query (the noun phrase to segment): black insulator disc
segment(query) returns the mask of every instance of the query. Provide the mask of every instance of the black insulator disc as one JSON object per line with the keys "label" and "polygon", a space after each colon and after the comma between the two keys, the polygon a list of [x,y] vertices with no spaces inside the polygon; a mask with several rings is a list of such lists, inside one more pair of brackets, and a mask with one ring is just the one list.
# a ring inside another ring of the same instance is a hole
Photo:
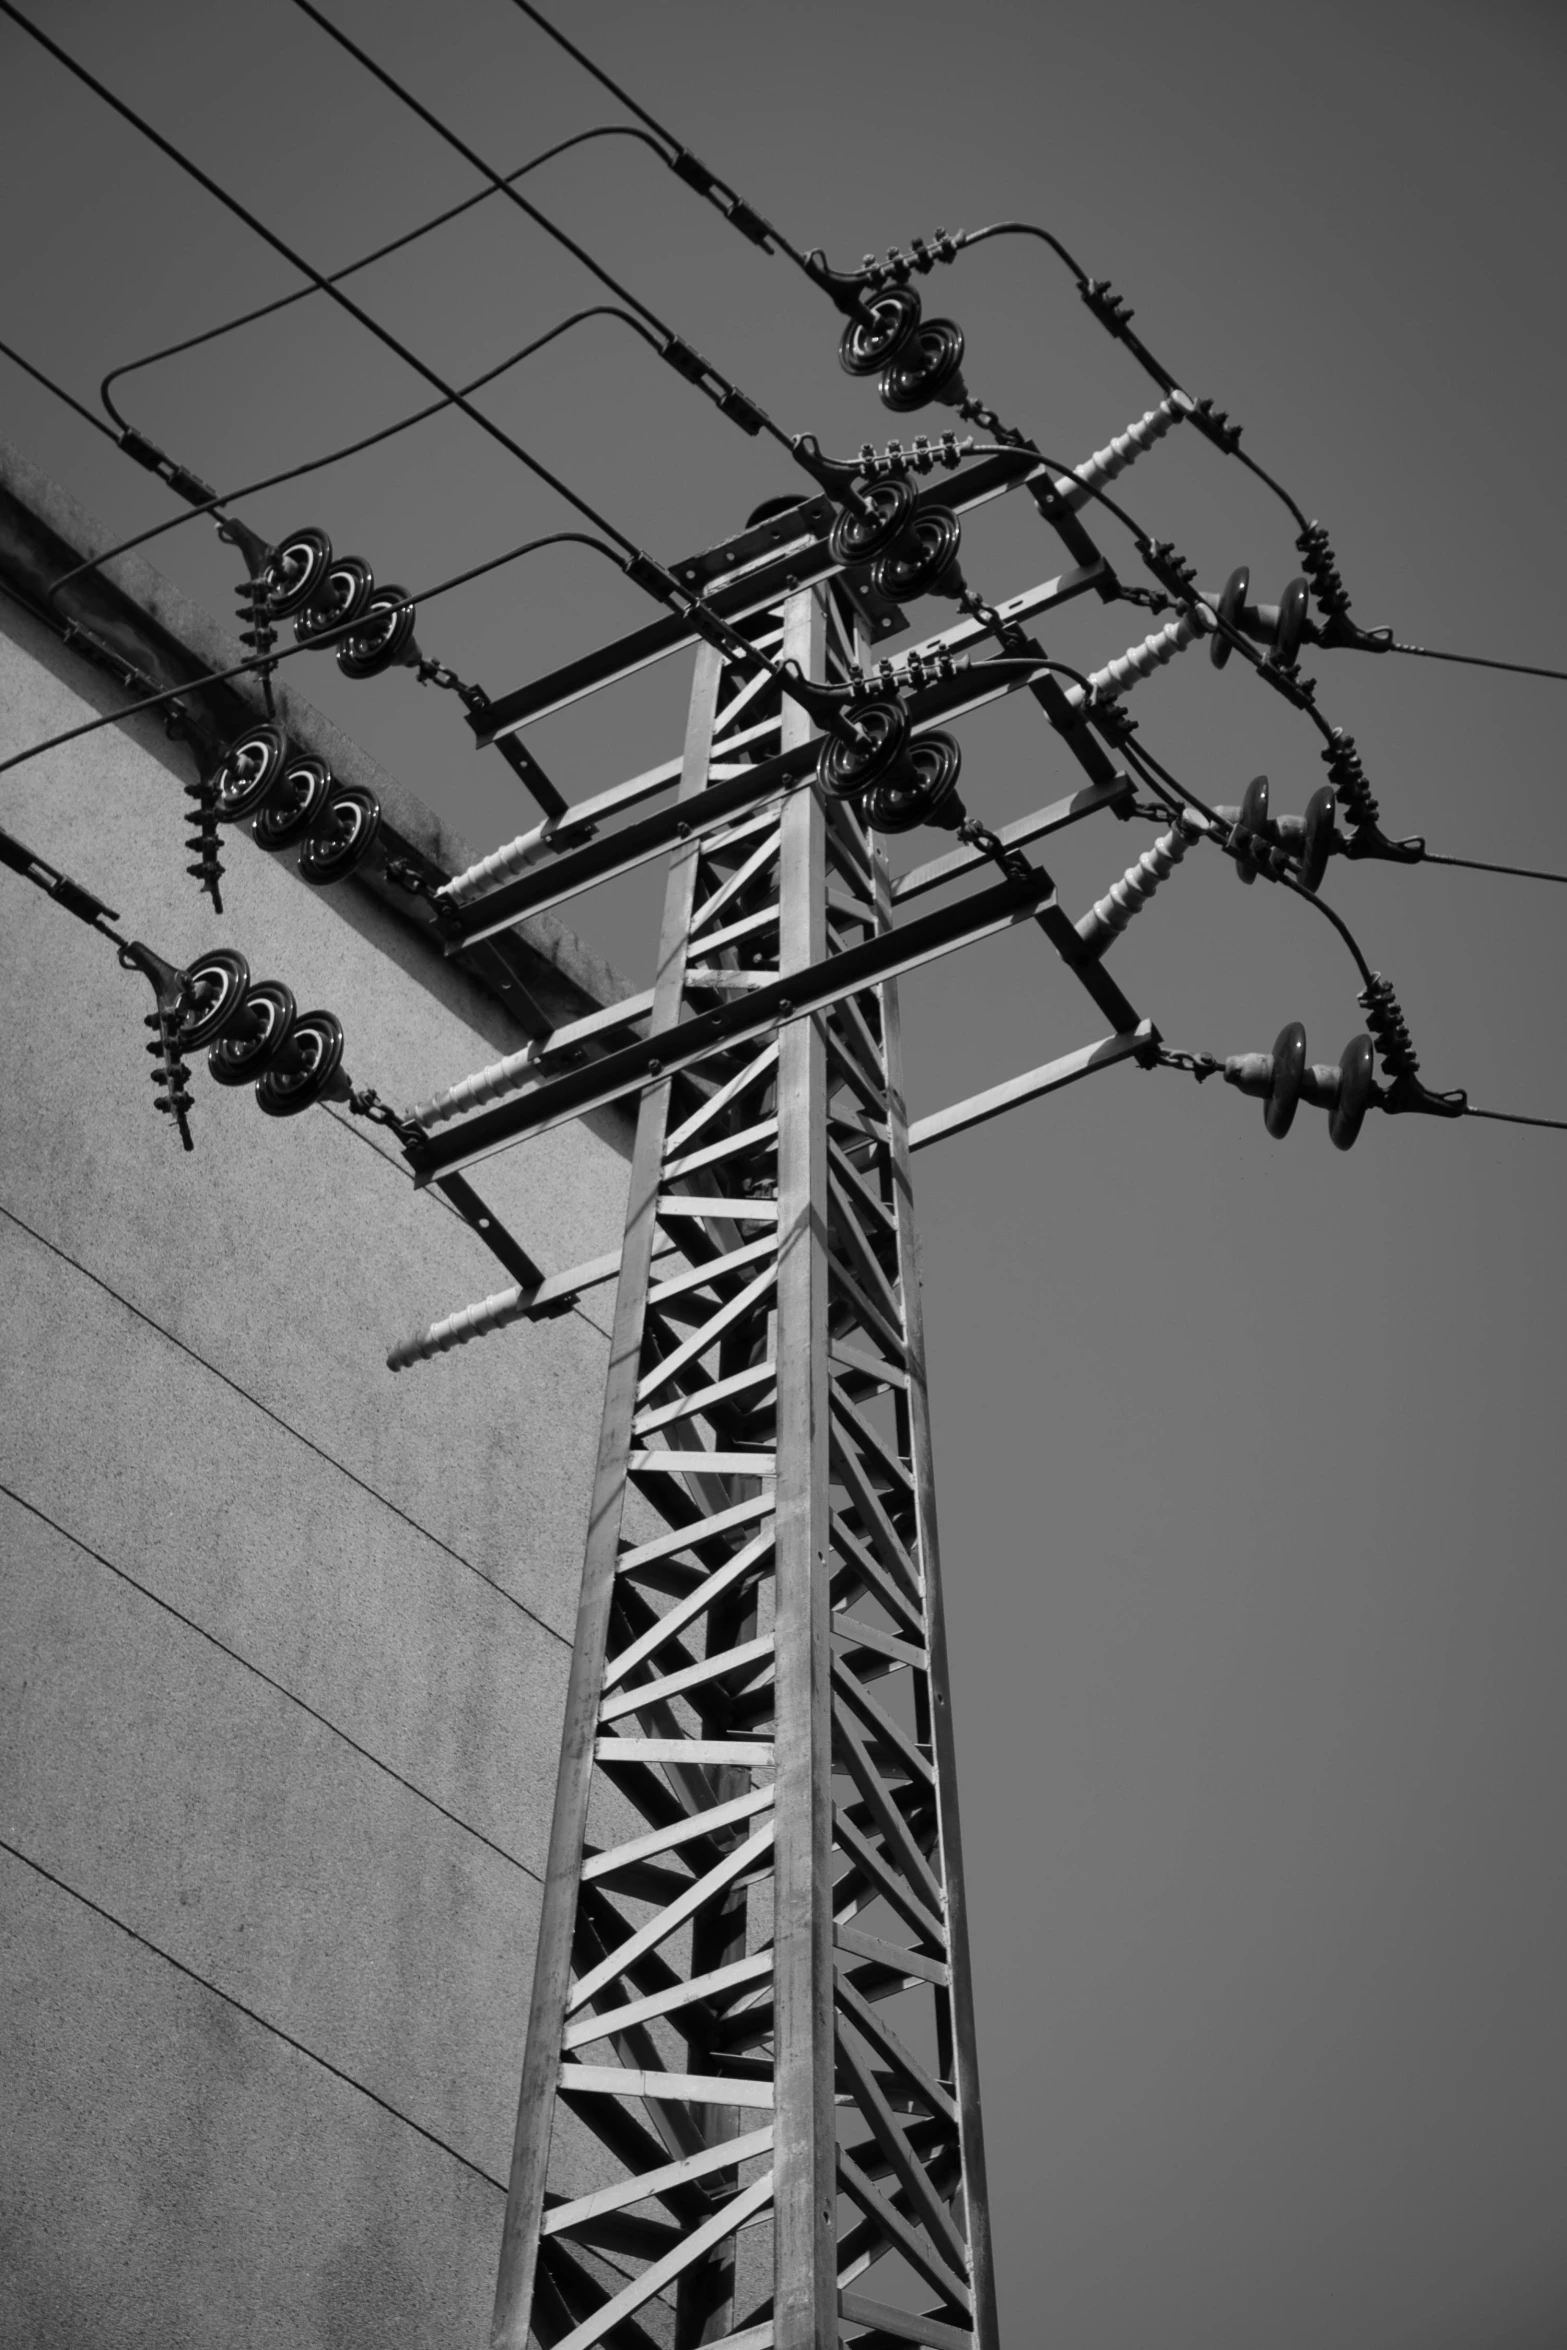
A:
{"label": "black insulator disc", "polygon": [[953,321],[937,319],[926,322],[918,328],[903,351],[883,370],[878,388],[883,404],[896,413],[910,413],[933,402],[966,397],[961,371],[965,347],[962,331]]}
{"label": "black insulator disc", "polygon": [[1300,1101],[1307,1063],[1307,1039],[1304,1025],[1293,1021],[1280,1031],[1272,1049],[1272,1075],[1264,1113],[1267,1132],[1273,1139],[1283,1139],[1290,1130]]}
{"label": "black insulator disc", "polygon": [[1309,588],[1305,577],[1297,577],[1289,582],[1281,596],[1272,657],[1277,665],[1287,667],[1293,666],[1297,658],[1309,617]]}
{"label": "black insulator disc", "polygon": [[908,477],[894,477],[873,483],[863,492],[860,507],[845,507],[835,518],[828,540],[828,550],[834,562],[850,566],[867,563],[883,554],[904,538],[918,514],[918,494]]}
{"label": "black insulator disc", "polygon": [[299,1115],[332,1090],[343,1059],[344,1033],[335,1015],[318,1009],[296,1019],[285,1051],[275,1059],[255,1088],[258,1106],[272,1118]]}
{"label": "black insulator disc", "polygon": [[1314,893],[1320,886],[1329,860],[1337,844],[1336,801],[1332,786],[1324,785],[1313,793],[1307,804],[1304,820],[1304,837],[1300,853],[1299,877],[1303,887]]}
{"label": "black insulator disc", "polygon": [[335,788],[335,780],[324,762],[312,756],[297,756],[287,762],[272,798],[253,821],[253,835],[259,844],[270,851],[281,850],[303,837],[316,824]]}
{"label": "black insulator disc", "polygon": [[401,586],[387,586],[375,591],[353,632],[337,645],[337,661],[344,675],[356,680],[368,679],[419,655],[413,641],[417,610]]}
{"label": "black insulator disc", "polygon": [[921,324],[920,296],[910,287],[890,287],[867,297],[861,313],[845,325],[839,351],[841,366],[853,376],[863,377],[878,373],[904,352]]}
{"label": "black insulator disc", "polygon": [[1209,656],[1213,666],[1220,670],[1227,664],[1234,648],[1232,639],[1222,631],[1226,628],[1239,630],[1241,612],[1245,604],[1250,584],[1249,566],[1239,566],[1230,575],[1214,609],[1222,626],[1210,639]]}
{"label": "black insulator disc", "polygon": [[932,733],[915,740],[898,770],[870,788],[860,805],[865,821],[879,831],[890,834],[911,831],[924,824],[952,830],[963,821],[965,810],[957,789],[962,757],[956,740],[943,733]]}
{"label": "black insulator disc", "polygon": [[253,815],[266,804],[281,780],[288,753],[287,739],[281,727],[269,721],[252,728],[226,747],[211,780],[215,798],[215,813],[221,821],[236,823]]}
{"label": "black insulator disc", "polygon": [[302,877],[314,886],[324,886],[341,880],[356,869],[373,848],[381,827],[381,806],[376,796],[366,788],[351,786],[336,790],[313,832],[300,849],[298,863]]}
{"label": "black insulator disc", "polygon": [[228,1033],[211,1047],[208,1057],[209,1072],[218,1084],[235,1088],[258,1079],[287,1042],[297,1016],[293,992],[280,982],[261,982],[249,988]]}
{"label": "black insulator disc", "polygon": [[1234,868],[1242,882],[1249,885],[1255,881],[1257,868],[1251,860],[1251,838],[1269,839],[1272,833],[1269,817],[1270,786],[1268,778],[1263,774],[1251,780],[1243,796],[1236,828],[1241,837],[1236,844],[1241,854]]}
{"label": "black insulator disc", "polygon": [[878,559],[872,581],[880,593],[901,604],[927,593],[961,594],[963,581],[956,565],[962,536],[959,520],[950,510],[940,506],[924,509],[901,544]]}
{"label": "black insulator disc", "polygon": [[178,1048],[183,1052],[193,1052],[212,1044],[223,1034],[240,1009],[250,985],[250,970],[246,958],[236,950],[220,949],[202,955],[184,971],[183,1012],[175,1035]]}
{"label": "black insulator disc", "polygon": [[304,610],[315,598],[332,563],[333,549],[327,533],[313,527],[291,533],[271,548],[261,574],[262,587],[269,619],[289,618]]}
{"label": "black insulator disc", "polygon": [[818,763],[818,777],[824,789],[834,797],[854,798],[888,776],[903,759],[910,729],[907,713],[900,700],[866,702],[848,716],[845,734],[825,736]]}
{"label": "black insulator disc", "polygon": [[294,624],[295,639],[302,645],[316,642],[324,633],[360,618],[368,609],[375,594],[375,578],[368,564],[356,556],[333,559],[313,600],[297,615]]}
{"label": "black insulator disc", "polygon": [[1340,1060],[1340,1089],[1338,1099],[1330,1113],[1329,1134],[1334,1147],[1345,1152],[1353,1146],[1376,1091],[1374,1049],[1370,1035],[1360,1034],[1346,1046]]}

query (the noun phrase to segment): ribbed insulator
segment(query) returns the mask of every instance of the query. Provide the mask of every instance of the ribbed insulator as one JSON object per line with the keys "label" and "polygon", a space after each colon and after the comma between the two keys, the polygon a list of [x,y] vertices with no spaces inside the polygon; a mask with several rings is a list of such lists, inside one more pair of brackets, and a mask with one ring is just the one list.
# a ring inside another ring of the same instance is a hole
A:
{"label": "ribbed insulator", "polygon": [[520,875],[537,860],[544,843],[543,828],[536,828],[498,849],[443,884],[436,894],[439,900],[459,906]]}
{"label": "ribbed insulator", "polygon": [[[1114,480],[1142,454],[1149,450],[1189,413],[1190,404],[1183,395],[1171,394],[1074,469],[1081,482],[1100,488]],[[1069,496],[1074,485],[1065,481],[1064,486]]]}
{"label": "ribbed insulator", "polygon": [[[1089,685],[1100,698],[1118,695],[1167,664],[1209,630],[1210,624],[1201,607],[1190,607],[1171,622],[1090,675]],[[1084,699],[1082,687],[1067,688],[1067,700],[1079,707]]]}
{"label": "ribbed insulator", "polygon": [[523,1317],[532,1292],[516,1284],[432,1325],[427,1331],[394,1347],[386,1358],[388,1368],[394,1372],[454,1348]]}
{"label": "ribbed insulator", "polygon": [[427,1129],[466,1110],[516,1092],[538,1073],[538,1044],[533,1044],[482,1069],[407,1112],[410,1122]]}
{"label": "ribbed insulator", "polygon": [[1191,835],[1180,822],[1160,836],[1076,925],[1078,936],[1090,953],[1101,954],[1117,934],[1121,933],[1187,853]]}

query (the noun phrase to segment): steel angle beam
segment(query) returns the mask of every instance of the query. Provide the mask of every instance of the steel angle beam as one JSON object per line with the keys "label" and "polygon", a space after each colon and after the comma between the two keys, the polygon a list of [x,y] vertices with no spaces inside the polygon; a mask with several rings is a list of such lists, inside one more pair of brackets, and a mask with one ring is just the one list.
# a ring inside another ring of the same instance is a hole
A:
{"label": "steel angle beam", "polygon": [[[836,509],[825,497],[807,501],[798,512],[811,519],[795,541],[779,551],[753,552],[762,530],[753,530],[708,553],[671,566],[675,577],[695,581],[704,576],[720,581],[703,595],[705,606],[732,624],[777,607],[785,594],[843,573],[828,551],[827,540]],[[699,634],[686,614],[667,614],[604,647],[495,699],[467,719],[481,746],[697,643]],[[995,500],[1043,470],[1035,452],[1018,451],[985,459],[919,495],[922,507],[939,506],[960,514]]]}
{"label": "steel angle beam", "polygon": [[[1053,880],[1041,870],[995,887],[825,958],[816,964],[561,1076],[524,1097],[481,1112],[441,1135],[410,1142],[404,1148],[417,1182],[428,1182],[530,1134],[542,1131],[697,1064],[705,1058],[1036,916],[1070,964],[1082,952],[1074,930],[1056,903]],[[1095,963],[1076,961],[1076,975],[1121,1027],[1136,1027],[1136,1016],[1119,989]]]}
{"label": "steel angle beam", "polygon": [[[998,836],[1005,849],[1025,847],[1105,807],[1117,808],[1133,791],[1130,777],[1120,773],[1109,782],[1094,782],[1061,799],[999,828]],[[984,851],[966,844],[893,879],[891,894],[895,907],[982,869],[987,861]]]}
{"label": "steel angle beam", "polygon": [[696,804],[683,800],[624,826],[455,910],[446,923],[446,954],[450,956],[527,916],[566,901],[696,837],[701,837],[795,789],[814,773],[820,749],[810,742],[741,773],[709,784]]}
{"label": "steel angle beam", "polygon": [[[446,955],[452,956],[524,918],[567,901],[695,838],[704,836],[802,785],[815,771],[820,746],[813,741],[795,747],[742,772],[710,783],[696,804],[682,801],[637,819],[450,911],[443,924]],[[1125,782],[1085,719],[1049,676],[1040,677],[1003,659],[961,670],[924,688],[909,701],[912,730],[918,734],[1027,688],[1041,704],[1054,729],[1109,799],[1125,789]],[[1091,574],[1074,573],[1068,591],[1074,594],[1091,583]]]}
{"label": "steel angle beam", "polygon": [[[451,903],[474,902],[488,864],[504,861],[506,879],[527,865],[570,852],[595,827],[635,805],[673,789],[680,779],[683,761],[677,756],[573,805],[560,818],[549,818],[490,859],[483,860],[451,886]],[[1014,627],[1102,585],[1110,576],[1106,565],[1098,563],[1040,582],[997,606],[1001,622]],[[926,660],[942,652],[961,653],[985,641],[990,631],[980,622],[966,619],[922,640],[903,660],[917,654]]]}
{"label": "steel angle beam", "polygon": [[913,1152],[975,1126],[1129,1058],[1142,1060],[1154,1053],[1161,1039],[1154,1022],[1143,1020],[1134,1030],[1114,1035],[1017,1076],[910,1124],[909,1147]]}

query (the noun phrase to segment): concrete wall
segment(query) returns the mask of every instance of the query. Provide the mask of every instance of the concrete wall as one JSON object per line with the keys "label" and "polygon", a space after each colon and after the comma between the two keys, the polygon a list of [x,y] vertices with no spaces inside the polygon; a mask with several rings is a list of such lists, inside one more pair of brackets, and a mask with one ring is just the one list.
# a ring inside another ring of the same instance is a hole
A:
{"label": "concrete wall", "polygon": [[[0,870],[0,1315],[0,1887],[7,2024],[0,2060],[0,2343],[205,2350],[481,2343],[491,2291],[612,1295],[392,1377],[384,1353],[409,1328],[505,1285],[506,1275],[433,1195],[416,1195],[387,1137],[336,1110],[276,1123],[194,1065],[193,1156],[152,1109],[143,1023],[152,992],[103,942],[12,873]],[[503,990],[446,963],[409,916],[357,881],[318,893],[240,834],[225,834],[227,912],[219,921],[182,868],[190,753],[142,718],[0,775],[0,824],[118,906],[126,929],[176,964],[219,942],[343,1018],[351,1075],[401,1106],[526,1041]],[[625,1201],[624,1127],[563,1129],[483,1171],[480,1187],[549,1270],[617,1246]],[[0,605],[0,756],[123,703],[124,693],[22,610]],[[518,947],[513,973],[548,964],[583,1001],[615,984],[562,933]],[[461,847],[383,777],[400,831],[449,867]],[[323,725],[295,702],[295,732]]]}

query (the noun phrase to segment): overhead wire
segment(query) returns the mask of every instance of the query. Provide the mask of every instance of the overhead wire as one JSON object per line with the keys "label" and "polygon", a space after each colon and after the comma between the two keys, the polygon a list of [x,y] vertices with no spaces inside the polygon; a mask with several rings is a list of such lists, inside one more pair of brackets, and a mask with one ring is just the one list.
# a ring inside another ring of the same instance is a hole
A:
{"label": "overhead wire", "polygon": [[[100,386],[100,401],[117,426],[128,430],[127,421],[110,396],[110,387],[128,375],[187,352],[311,298],[319,289],[313,285],[299,288],[237,316],[111,370]],[[327,285],[337,284],[412,244],[488,200],[497,192],[493,187],[481,190],[326,276]],[[580,132],[537,155],[506,176],[508,182],[522,177],[562,154],[592,139],[616,136],[638,139],[658,151],[646,134],[628,125],[605,125]]]}
{"label": "overhead wire", "polygon": [[[1108,281],[1094,281],[1064,242],[1040,224],[1009,219],[948,239],[954,253],[1002,236],[1025,235],[1045,243],[1072,273],[1081,295],[1116,339],[1123,342],[1164,392],[1181,396],[1198,431],[1260,480],[1281,503],[1304,534],[1313,528],[1303,508],[1271,472],[1239,445],[1241,429],[1214,415],[1211,401],[1195,400],[1129,328],[1130,310],[1111,293]],[[512,4],[674,151],[670,166],[678,170],[683,157],[697,163],[673,132],[527,0],[514,0]],[[1390,650],[1567,682],[1567,671],[1406,645],[1377,632],[1357,631],[1353,650]],[[730,203],[718,206],[731,215],[738,207],[820,286],[825,284],[822,256],[804,254],[702,164],[690,182],[705,194],[721,186]]]}
{"label": "overhead wire", "polygon": [[7,342],[0,341],[0,352],[72,410],[97,432],[117,443],[118,437],[110,427],[79,400]]}
{"label": "overhead wire", "polygon": [[1567,1131],[1567,1120],[1555,1119],[1537,1115],[1496,1111],[1469,1104],[1465,1110],[1464,1115],[1500,1122]]}
{"label": "overhead wire", "polygon": [[[521,194],[440,117],[309,0],[294,0],[294,5],[483,176],[521,212],[575,258],[621,301],[628,304],[684,356],[677,358],[669,347],[659,352],[687,379],[706,391],[700,376],[711,375],[729,397],[714,400],[721,410],[748,433],[763,428],[793,456],[798,457],[792,440],[762,407],[692,350],[667,322],[605,268],[585,247]],[[692,372],[691,361],[699,361],[701,375]]]}
{"label": "overhead wire", "polygon": [[483,415],[411,349],[295,251],[289,244],[27,16],[10,0],[0,0],[0,10],[178,167],[391,350],[594,525],[632,555],[642,551],[492,419]]}
{"label": "overhead wire", "polygon": [[[782,233],[696,156],[666,127],[528,0],[512,0],[515,6],[657,136],[667,141],[673,152],[666,160],[679,177],[715,203],[724,216],[763,251],[776,247],[817,283],[821,282],[810,256],[792,244]],[[771,248],[762,239],[771,239]]]}
{"label": "overhead wire", "polygon": [[1440,650],[1408,644],[1392,639],[1384,649],[1407,655],[1567,682],[1567,671],[1499,659]]}
{"label": "overhead wire", "polygon": [[1458,867],[1506,876],[1525,878],[1567,885],[1567,874],[1536,869],[1531,869],[1436,853],[1426,849],[1420,862]]}
{"label": "overhead wire", "polygon": [[[50,599],[78,577],[190,521],[217,512],[241,499],[281,485],[371,449],[448,409],[452,398],[444,397],[368,435],[280,472],[216,495],[198,505],[190,506],[79,564],[50,584]],[[648,332],[639,321],[612,305],[600,304],[576,312],[458,389],[461,394],[471,394],[522,362],[575,325],[598,316],[616,317],[644,338]]]}
{"label": "overhead wire", "polygon": [[[144,696],[118,710],[106,714],[0,759],[0,774],[91,733],[199,691],[274,666],[307,652],[327,649],[364,627],[362,615],[322,629],[305,643],[255,655],[220,670],[205,673]],[[406,597],[409,604],[427,604],[450,591],[543,547],[565,543],[586,545],[621,567],[621,559],[616,549],[579,531],[560,531],[534,538]]]}
{"label": "overhead wire", "polygon": [[0,0],[1,11],[177,166],[421,376],[619,548],[623,567],[633,582],[666,607],[679,610],[695,621],[701,634],[728,654],[755,663],[775,678],[785,692],[808,708],[820,706],[827,699],[803,679],[794,663],[779,664],[753,646],[527,448],[470,402],[403,342],[295,251],[290,245],[22,12],[13,0]]}

